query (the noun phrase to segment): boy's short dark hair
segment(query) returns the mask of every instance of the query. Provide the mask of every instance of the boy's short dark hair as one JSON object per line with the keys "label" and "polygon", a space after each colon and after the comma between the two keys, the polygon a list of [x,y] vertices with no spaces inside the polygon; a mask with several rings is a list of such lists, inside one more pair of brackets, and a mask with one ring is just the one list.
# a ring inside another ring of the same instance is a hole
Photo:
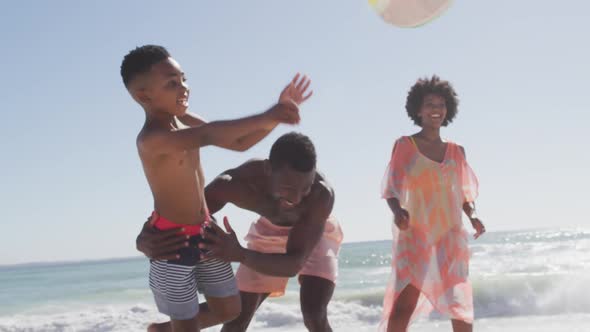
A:
{"label": "boy's short dark hair", "polygon": [[296,171],[306,173],[315,169],[316,163],[316,155],[315,148],[309,137],[297,132],[291,132],[280,137],[272,146],[270,153],[269,159],[272,169],[278,169],[284,166],[288,166]]}
{"label": "boy's short dark hair", "polygon": [[149,71],[153,65],[171,56],[169,53],[164,47],[156,45],[143,45],[145,46],[137,47],[128,53],[123,59],[120,70],[123,81],[126,87],[127,87],[130,82],[139,74],[145,73]]}
{"label": "boy's short dark hair", "polygon": [[425,78],[419,79],[411,88],[408,94],[405,107],[408,115],[416,125],[421,126],[421,120],[418,114],[419,111],[422,106],[424,98],[429,94],[434,94],[443,97],[445,101],[447,112],[445,119],[443,121],[442,126],[446,126],[453,121],[458,111],[458,107],[459,101],[456,93],[449,81],[441,80],[438,76],[434,75],[430,78]]}

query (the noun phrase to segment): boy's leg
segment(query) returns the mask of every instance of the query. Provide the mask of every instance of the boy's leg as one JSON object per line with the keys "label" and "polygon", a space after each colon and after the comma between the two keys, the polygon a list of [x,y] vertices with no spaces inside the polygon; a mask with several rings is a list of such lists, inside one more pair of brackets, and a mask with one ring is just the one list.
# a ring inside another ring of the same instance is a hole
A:
{"label": "boy's leg", "polygon": [[230,321],[238,317],[241,311],[241,302],[240,295],[236,294],[228,297],[217,297],[205,296],[207,301],[206,303],[200,303],[199,322],[201,328],[206,328]]}
{"label": "boy's leg", "polygon": [[[158,311],[170,317],[174,331],[200,331],[197,320],[197,316],[199,309],[199,305],[195,275],[195,267],[190,265],[185,265],[169,262],[171,261],[150,261],[150,268],[149,283],[152,290]],[[151,325],[148,329],[154,329]]]}
{"label": "boy's leg", "polygon": [[[241,309],[233,320],[226,323],[221,330],[225,332],[242,331],[246,330],[258,307],[266,298],[269,294],[246,293],[241,291],[240,295],[232,296],[231,299],[227,298],[207,298],[207,303],[201,303],[198,321],[192,324],[200,324],[201,329],[218,324],[217,319],[212,313],[224,311],[228,309],[221,308],[229,301],[232,307],[235,299],[239,300],[238,305]],[[151,324],[148,328],[148,332],[168,332],[172,331],[172,327],[171,322]],[[212,303],[214,308],[208,308]],[[204,324],[214,322],[210,325]]]}
{"label": "boy's leg", "polygon": [[[196,324],[202,329],[221,324],[230,321],[235,318],[237,318],[240,313],[241,309],[240,295],[232,295],[234,296],[222,297],[217,297],[205,296],[208,302],[204,302],[199,305],[199,313]],[[172,332],[172,325],[170,321],[166,322],[160,323],[153,323],[148,326],[148,332]]]}
{"label": "boy's leg", "polygon": [[215,259],[209,259],[198,262],[195,269],[197,283],[199,292],[206,297],[207,302],[200,305],[199,321],[201,328],[204,328],[220,324],[234,319],[240,314],[241,308],[240,294],[231,264]]}
{"label": "boy's leg", "polygon": [[171,321],[172,331],[175,332],[198,332],[200,331],[198,319],[199,318],[195,317],[194,318],[187,320],[176,320],[172,319]]}
{"label": "boy's leg", "polygon": [[[194,268],[194,275],[193,279],[199,292],[205,296],[207,303],[201,303],[198,307],[199,315],[197,316],[198,322],[198,327],[205,328],[220,324],[231,320],[235,318],[240,314],[241,304],[239,292],[233,270],[230,264],[216,259],[209,259],[196,262]],[[172,326],[170,322],[155,323],[148,326],[148,332],[167,332],[172,331]],[[202,238],[198,236],[194,245],[198,245]]]}
{"label": "boy's leg", "polygon": [[237,318],[231,321],[224,324],[221,332],[241,332],[246,331],[256,311],[262,302],[268,297],[269,293],[258,293],[240,292],[241,304],[241,312]]}
{"label": "boy's leg", "polygon": [[[232,296],[219,298],[215,297],[205,296],[207,301],[207,302],[199,304],[199,312],[197,318],[199,327],[203,329],[226,322],[238,317],[241,310],[241,303],[239,295],[234,295]],[[172,332],[172,326],[170,321],[160,323],[153,323],[148,326],[148,332]]]}
{"label": "boy's leg", "polygon": [[317,276],[299,275],[299,281],[301,286],[300,291],[300,295],[301,309],[303,316],[304,323],[308,330],[312,332],[330,332],[332,331],[327,318],[327,307],[334,293],[335,285],[332,281]]}

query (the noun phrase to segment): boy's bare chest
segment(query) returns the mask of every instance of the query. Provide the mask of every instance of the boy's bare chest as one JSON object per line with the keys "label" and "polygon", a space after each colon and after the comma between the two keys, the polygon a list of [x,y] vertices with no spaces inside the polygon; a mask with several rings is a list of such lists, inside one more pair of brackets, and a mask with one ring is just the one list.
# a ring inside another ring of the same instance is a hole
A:
{"label": "boy's bare chest", "polygon": [[171,156],[171,166],[176,165],[177,167],[189,170],[195,170],[200,169],[200,157],[198,151],[183,151],[175,154]]}
{"label": "boy's bare chest", "polygon": [[188,151],[184,152],[178,152],[165,156],[158,162],[153,165],[152,174],[157,177],[168,182],[183,186],[191,186],[196,183],[198,187],[203,187],[204,178],[200,162],[200,157],[198,153],[193,151]]}

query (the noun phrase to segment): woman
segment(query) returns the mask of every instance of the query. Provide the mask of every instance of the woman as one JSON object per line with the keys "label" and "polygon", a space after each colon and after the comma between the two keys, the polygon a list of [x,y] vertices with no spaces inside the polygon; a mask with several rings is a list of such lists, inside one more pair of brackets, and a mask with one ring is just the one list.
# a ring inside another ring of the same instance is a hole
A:
{"label": "woman", "polygon": [[380,331],[406,331],[411,320],[421,314],[427,313],[434,309],[451,317],[454,332],[472,331],[473,315],[472,289],[468,279],[469,250],[468,245],[468,235],[462,224],[462,210],[467,215],[476,231],[475,239],[485,232],[485,227],[475,213],[474,201],[477,195],[478,180],[466,161],[464,149],[459,145],[441,139],[440,129],[452,122],[457,112],[457,96],[452,86],[435,75],[429,79],[419,79],[410,90],[407,97],[406,108],[408,115],[421,129],[416,135],[400,137],[395,143],[383,184],[382,193],[394,215],[392,275],[385,295],[383,319],[380,325]]}

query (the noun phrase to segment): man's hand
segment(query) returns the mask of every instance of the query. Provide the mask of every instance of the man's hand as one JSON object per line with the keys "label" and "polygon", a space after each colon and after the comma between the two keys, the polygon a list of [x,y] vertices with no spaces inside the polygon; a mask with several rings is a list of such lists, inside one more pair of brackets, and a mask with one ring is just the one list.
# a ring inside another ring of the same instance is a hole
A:
{"label": "man's hand", "polygon": [[300,74],[298,73],[293,79],[285,88],[281,93],[279,99],[279,103],[293,103],[297,106],[309,99],[313,93],[311,90],[306,96],[305,94],[311,82],[311,80],[306,76],[300,79]]}
{"label": "man's hand", "polygon": [[476,217],[477,218],[472,218],[471,221],[472,225],[476,232],[474,235],[474,239],[476,239],[486,232],[485,226],[483,224],[480,219]]}
{"label": "man's hand", "polygon": [[201,258],[204,259],[216,258],[225,262],[242,262],[244,254],[244,249],[240,244],[235,233],[231,227],[227,218],[228,217],[224,217],[224,224],[226,231],[222,230],[217,224],[213,223],[209,224],[210,230],[204,230],[203,235],[205,243],[199,243],[199,248],[209,251],[203,254]]}
{"label": "man's hand", "polygon": [[160,231],[151,226],[149,218],[144,224],[140,234],[138,236],[136,242],[137,250],[145,254],[149,258],[156,260],[174,260],[180,258],[177,252],[180,249],[189,245],[188,240],[189,236],[181,234],[182,229],[175,229],[163,231]]}
{"label": "man's hand", "polygon": [[400,210],[395,213],[394,214],[394,222],[397,227],[401,230],[407,230],[409,227],[409,214],[407,210],[403,209],[398,209]]}

